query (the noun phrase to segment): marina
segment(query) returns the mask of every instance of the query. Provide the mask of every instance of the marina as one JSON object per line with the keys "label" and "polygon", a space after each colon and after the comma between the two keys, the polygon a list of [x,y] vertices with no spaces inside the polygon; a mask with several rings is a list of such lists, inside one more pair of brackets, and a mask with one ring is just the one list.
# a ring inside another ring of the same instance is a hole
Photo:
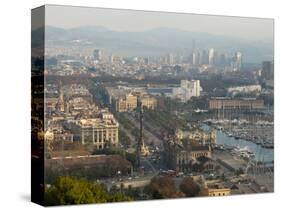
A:
{"label": "marina", "polygon": [[[229,133],[230,132],[223,130],[225,129],[216,128],[217,141],[217,145],[223,145],[225,149],[226,148],[227,148],[231,149],[233,153],[238,154],[242,157],[245,157],[257,161],[265,163],[269,163],[271,164],[274,160],[274,150],[271,148],[266,148],[263,146],[256,143],[239,137],[235,137]],[[206,131],[210,129],[210,126],[206,124],[202,124],[202,129]]]}

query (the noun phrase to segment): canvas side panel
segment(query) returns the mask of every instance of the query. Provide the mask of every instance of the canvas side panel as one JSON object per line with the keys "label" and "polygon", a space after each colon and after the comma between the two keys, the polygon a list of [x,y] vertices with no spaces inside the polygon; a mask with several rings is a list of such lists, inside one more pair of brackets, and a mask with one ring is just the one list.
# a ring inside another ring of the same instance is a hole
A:
{"label": "canvas side panel", "polygon": [[36,8],[31,11],[31,76],[31,201],[44,206],[44,60],[45,38],[45,8],[43,5],[42,7]]}

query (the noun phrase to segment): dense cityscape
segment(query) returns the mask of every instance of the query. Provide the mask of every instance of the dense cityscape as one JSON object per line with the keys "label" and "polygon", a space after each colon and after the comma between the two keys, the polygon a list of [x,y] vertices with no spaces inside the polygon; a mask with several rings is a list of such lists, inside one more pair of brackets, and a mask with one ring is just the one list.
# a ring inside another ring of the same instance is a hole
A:
{"label": "dense cityscape", "polygon": [[[33,126],[44,126],[32,128],[32,136],[44,143],[45,185],[46,200],[48,205],[112,202],[185,197],[216,196],[270,192],[274,191],[274,82],[274,63],[273,59],[252,63],[247,62],[242,51],[222,51],[210,46],[204,49],[196,44],[201,42],[195,38],[190,42],[186,52],[164,52],[160,55],[124,55],[83,40],[77,39],[66,42],[57,42],[47,39],[44,61],[44,101],[34,93],[32,100],[33,111],[32,118]],[[42,63],[42,58],[34,57],[33,62],[33,77]],[[36,111],[44,114],[44,125],[37,118]],[[84,186],[89,188],[87,195],[78,189]],[[33,152],[34,158],[39,152]]]}

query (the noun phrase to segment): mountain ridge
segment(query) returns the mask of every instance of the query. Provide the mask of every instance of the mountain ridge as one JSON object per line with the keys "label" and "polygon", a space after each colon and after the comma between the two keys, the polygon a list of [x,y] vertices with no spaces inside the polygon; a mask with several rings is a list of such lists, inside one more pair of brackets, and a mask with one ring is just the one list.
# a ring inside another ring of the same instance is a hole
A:
{"label": "mountain ridge", "polygon": [[205,32],[192,32],[174,28],[160,27],[138,32],[114,31],[102,26],[84,26],[67,29],[51,26],[46,26],[45,31],[46,39],[47,43],[54,41],[58,42],[62,41],[81,40],[92,41],[97,48],[103,48],[115,52],[128,52],[129,54],[136,55],[147,54],[148,56],[155,55],[163,55],[169,53],[185,53],[190,52],[192,40],[196,39],[196,46],[200,49],[214,48],[219,51],[233,53],[236,51],[241,51],[248,62],[258,62],[262,60],[272,59],[273,55],[273,41],[254,41],[220,35],[216,35]]}

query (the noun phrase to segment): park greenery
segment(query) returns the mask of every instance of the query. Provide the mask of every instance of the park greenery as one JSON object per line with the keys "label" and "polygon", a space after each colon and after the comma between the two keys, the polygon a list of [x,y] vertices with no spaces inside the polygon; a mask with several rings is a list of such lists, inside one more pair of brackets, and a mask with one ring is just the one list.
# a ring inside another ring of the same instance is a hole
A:
{"label": "park greenery", "polygon": [[193,178],[189,177],[187,177],[183,179],[180,185],[180,191],[184,193],[186,197],[194,197],[198,195],[200,191],[200,189],[199,185],[195,182],[194,182]]}
{"label": "park greenery", "polygon": [[145,193],[146,193],[151,196],[152,199],[156,199],[175,198],[184,197],[184,195],[182,192],[178,192],[174,181],[171,177],[165,177],[156,177],[152,179],[150,183],[145,189]]}
{"label": "park greenery", "polygon": [[162,176],[160,177],[154,177],[149,184],[144,190],[147,195],[151,196],[152,199],[158,199],[173,198],[188,197],[192,197],[199,196],[200,194],[201,189],[198,183],[195,182],[192,177],[186,177],[182,179],[178,187],[175,182],[175,178],[170,177],[166,176]]}
{"label": "park greenery", "polygon": [[119,191],[112,191],[108,192],[103,184],[93,183],[86,180],[71,177],[63,176],[59,176],[53,185],[46,186],[45,191],[45,195],[46,205],[52,206],[55,205],[63,205],[78,204],[101,203],[112,202],[131,201],[134,199],[126,195]]}
{"label": "park greenery", "polygon": [[108,192],[105,185],[100,183],[95,182],[91,182],[85,179],[66,176],[58,176],[54,183],[50,185],[46,185],[45,190],[45,197],[46,205],[52,206],[55,205],[87,204],[92,203],[104,203],[111,202],[132,201],[136,199],[161,199],[170,198],[191,197],[200,196],[201,191],[200,186],[190,177],[183,178],[178,187],[174,179],[170,177],[166,176],[162,177],[154,177],[149,184],[145,187],[143,193],[140,189],[129,187],[126,189],[122,183],[118,188],[115,184]]}

